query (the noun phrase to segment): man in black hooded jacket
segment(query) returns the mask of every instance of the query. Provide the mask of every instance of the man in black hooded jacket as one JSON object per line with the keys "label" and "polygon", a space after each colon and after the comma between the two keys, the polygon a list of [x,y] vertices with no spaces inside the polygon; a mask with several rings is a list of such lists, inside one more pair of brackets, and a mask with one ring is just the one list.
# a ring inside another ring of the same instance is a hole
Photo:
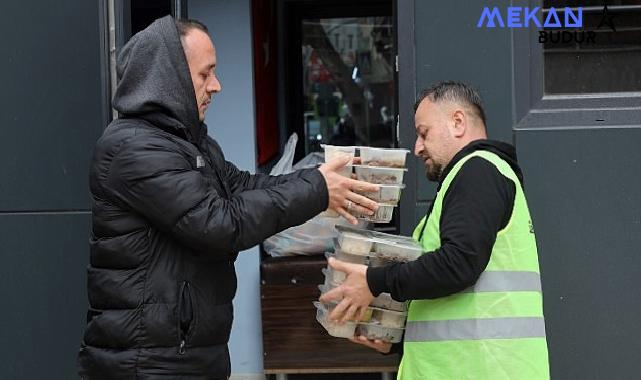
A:
{"label": "man in black hooded jacket", "polygon": [[203,24],[193,21],[175,21],[167,15],[136,35],[123,47],[118,60],[119,84],[112,104],[122,117],[110,123],[97,143],[90,172],[92,199],[92,228],[90,265],[87,270],[89,304],[86,329],[78,357],[79,374],[84,379],[227,379],[230,374],[230,363],[227,345],[232,323],[232,300],[236,291],[235,259],[239,251],[250,248],[266,238],[289,227],[300,224],[329,208],[354,221],[348,210],[371,213],[376,207],[375,203],[351,191],[375,191],[376,186],[340,176],[335,172],[348,162],[339,159],[316,168],[284,176],[249,175],[226,161],[218,144],[209,136],[203,123],[205,111],[213,95],[222,89],[215,73],[216,58],[214,47]]}

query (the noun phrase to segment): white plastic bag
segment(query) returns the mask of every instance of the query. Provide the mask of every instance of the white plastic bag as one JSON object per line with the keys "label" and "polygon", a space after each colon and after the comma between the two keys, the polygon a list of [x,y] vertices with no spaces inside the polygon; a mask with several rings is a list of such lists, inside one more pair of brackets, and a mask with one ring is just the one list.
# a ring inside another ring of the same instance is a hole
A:
{"label": "white plastic bag", "polygon": [[[334,244],[333,239],[338,236],[334,225],[350,225],[343,217],[327,217],[321,213],[303,224],[298,226],[292,227],[270,237],[264,241],[263,246],[268,254],[275,257],[286,256],[323,254],[327,251],[333,251]],[[297,140],[297,135],[293,133],[286,144],[283,155],[271,171],[269,175],[278,175],[287,174],[299,169],[313,167],[324,161],[323,154],[317,152],[309,154],[296,164],[292,166]],[[365,227],[367,222],[359,222],[359,226]]]}
{"label": "white plastic bag", "polygon": [[296,133],[292,133],[287,142],[284,149],[283,155],[270,171],[270,175],[279,175],[288,174],[293,172],[293,160],[296,146],[298,138]]}

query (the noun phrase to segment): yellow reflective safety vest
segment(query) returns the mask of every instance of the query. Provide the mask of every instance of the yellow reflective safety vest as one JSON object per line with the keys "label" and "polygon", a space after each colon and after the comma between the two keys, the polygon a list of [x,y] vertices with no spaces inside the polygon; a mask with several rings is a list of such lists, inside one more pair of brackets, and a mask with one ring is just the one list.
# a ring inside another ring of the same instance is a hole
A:
{"label": "yellow reflective safety vest", "polygon": [[512,215],[505,228],[498,232],[488,265],[474,286],[450,296],[428,300],[411,300],[404,339],[404,352],[398,375],[398,380],[465,379],[534,379],[549,379],[549,367],[542,302],[542,295],[536,243],[528,206],[519,180],[509,164],[493,153],[480,150],[465,156],[455,164],[444,180],[434,202],[432,212],[419,223],[412,237],[421,243],[425,252],[432,252],[441,246],[439,225],[444,197],[450,184],[466,161],[473,157],[481,157],[494,165],[500,173],[514,182],[516,191]]}

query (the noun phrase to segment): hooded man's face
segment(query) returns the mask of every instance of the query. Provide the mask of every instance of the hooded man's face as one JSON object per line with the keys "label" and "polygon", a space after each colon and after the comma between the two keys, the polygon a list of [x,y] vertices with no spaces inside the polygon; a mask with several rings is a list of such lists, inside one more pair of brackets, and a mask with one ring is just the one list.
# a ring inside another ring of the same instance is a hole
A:
{"label": "hooded man's face", "polygon": [[204,121],[207,108],[211,101],[213,94],[221,91],[222,87],[215,73],[216,63],[216,54],[214,46],[209,36],[203,31],[196,29],[192,29],[183,37],[183,44],[187,61],[189,68],[195,93],[199,116],[199,121]]}

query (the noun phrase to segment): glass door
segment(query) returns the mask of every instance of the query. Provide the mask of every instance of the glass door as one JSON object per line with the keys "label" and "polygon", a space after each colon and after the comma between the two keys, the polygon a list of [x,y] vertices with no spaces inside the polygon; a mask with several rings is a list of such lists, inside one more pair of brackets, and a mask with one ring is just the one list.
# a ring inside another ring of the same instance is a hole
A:
{"label": "glass door", "polygon": [[343,17],[302,20],[302,36],[301,40],[303,116],[305,143],[305,154],[319,150],[321,143],[337,145],[357,145],[389,147],[395,144],[395,97],[393,31],[391,16],[376,17]]}
{"label": "glass door", "polygon": [[396,120],[397,111],[396,56],[395,29],[393,14],[393,2],[388,0],[360,1],[328,1],[285,2],[284,17],[284,112],[287,134],[297,133],[299,137],[295,161],[313,152],[321,151],[321,144],[395,147],[397,143]]}

